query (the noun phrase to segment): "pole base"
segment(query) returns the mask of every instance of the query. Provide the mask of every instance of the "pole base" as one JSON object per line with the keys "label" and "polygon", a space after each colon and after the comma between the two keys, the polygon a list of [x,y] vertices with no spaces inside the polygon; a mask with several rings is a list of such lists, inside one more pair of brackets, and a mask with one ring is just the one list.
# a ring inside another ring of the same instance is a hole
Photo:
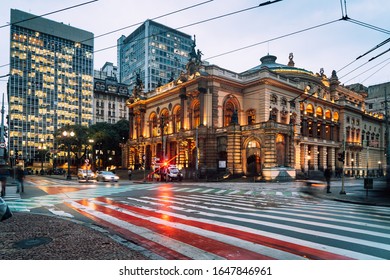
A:
{"label": "pole base", "polygon": [[344,191],[340,191],[340,193],[338,194],[346,195],[346,192]]}
{"label": "pole base", "polygon": [[72,179],[71,175],[67,175],[66,179],[69,180],[71,180]]}

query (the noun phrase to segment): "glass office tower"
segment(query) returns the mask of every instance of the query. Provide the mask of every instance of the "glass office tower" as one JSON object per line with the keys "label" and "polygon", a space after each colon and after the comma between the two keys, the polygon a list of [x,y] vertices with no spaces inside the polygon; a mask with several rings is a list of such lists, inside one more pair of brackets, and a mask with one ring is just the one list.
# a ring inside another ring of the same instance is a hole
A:
{"label": "glass office tower", "polygon": [[184,71],[189,58],[188,54],[190,53],[193,43],[191,36],[184,33],[151,20],[147,20],[143,24],[127,37],[123,36],[117,40],[117,60],[119,71],[120,82],[129,85],[132,90],[138,74],[144,85],[145,92],[155,89],[160,84],[167,84],[172,78],[177,79],[182,71]]}
{"label": "glass office tower", "polygon": [[92,108],[93,100],[93,33],[17,10],[11,10],[10,47],[10,75],[8,87],[9,121],[9,151],[11,159],[18,157],[28,164],[36,157],[39,150],[44,150],[48,153],[56,153],[54,135],[58,129],[68,124],[72,125],[77,124],[85,126],[92,124],[93,114]]}

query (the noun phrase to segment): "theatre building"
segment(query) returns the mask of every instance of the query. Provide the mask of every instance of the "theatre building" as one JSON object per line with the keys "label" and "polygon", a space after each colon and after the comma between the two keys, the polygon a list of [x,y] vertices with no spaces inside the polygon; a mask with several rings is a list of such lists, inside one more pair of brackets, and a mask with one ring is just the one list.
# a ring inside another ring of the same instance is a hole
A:
{"label": "theatre building", "polygon": [[[199,56],[193,49],[185,72],[176,80],[144,93],[142,81],[138,79],[131,98],[126,102],[130,112],[130,136],[125,148],[125,156],[123,165],[135,169],[145,166],[147,170],[154,170],[153,167],[165,162],[176,165],[183,170],[186,178],[197,177],[213,180],[224,176],[239,177],[243,176],[266,180],[289,180],[321,174],[327,166],[336,171],[343,167],[346,175],[362,175],[378,170],[377,162],[384,163],[384,124],[381,118],[366,113],[364,104],[367,93],[353,91],[341,85],[334,70],[329,79],[322,71],[315,73],[296,67],[291,53],[285,66],[276,62],[277,58],[272,55],[262,56],[260,65],[242,73],[237,73],[212,65],[203,66]],[[344,165],[338,158],[344,152]]]}

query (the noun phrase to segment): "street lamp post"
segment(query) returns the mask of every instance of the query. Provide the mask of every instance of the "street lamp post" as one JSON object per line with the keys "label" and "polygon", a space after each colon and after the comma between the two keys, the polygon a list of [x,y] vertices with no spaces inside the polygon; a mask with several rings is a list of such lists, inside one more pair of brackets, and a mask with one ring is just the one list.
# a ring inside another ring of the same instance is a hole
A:
{"label": "street lamp post", "polygon": [[[164,136],[164,129],[165,123],[164,116],[161,116],[160,119],[160,128],[161,132],[162,148],[162,159],[159,161],[162,163],[166,162],[165,161],[165,153]],[[162,165],[160,165],[160,180],[161,182],[163,178],[163,174]]]}
{"label": "street lamp post", "polygon": [[41,144],[38,149],[40,150],[41,160],[41,167],[40,174],[43,175],[44,173],[44,165],[43,165],[45,153],[44,139],[42,137],[41,142]]}
{"label": "street lamp post", "polygon": [[[90,162],[89,157],[89,147],[87,149],[86,156],[86,160],[85,161],[86,165],[86,169],[87,173],[86,176],[86,180],[88,183],[88,178],[89,164],[91,164],[91,174],[92,172],[92,162]],[[92,150],[93,146],[94,140],[92,139],[88,139],[89,145],[90,145]]]}
{"label": "street lamp post", "polygon": [[378,177],[382,176],[381,163],[381,161],[378,161]]}
{"label": "street lamp post", "polygon": [[[68,147],[67,154],[67,158],[68,170],[66,179],[69,180],[73,179],[72,178],[70,172],[70,139],[75,136],[75,133],[73,131],[69,131],[65,130],[63,131],[63,135],[67,140],[67,149]],[[69,129],[69,124],[67,128]]]}

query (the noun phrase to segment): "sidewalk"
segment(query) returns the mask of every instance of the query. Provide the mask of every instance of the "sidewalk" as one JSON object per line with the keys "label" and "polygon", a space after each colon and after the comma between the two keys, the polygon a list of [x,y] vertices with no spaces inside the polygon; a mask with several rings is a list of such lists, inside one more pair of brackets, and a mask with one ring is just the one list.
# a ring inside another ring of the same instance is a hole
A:
{"label": "sidewalk", "polygon": [[333,179],[331,182],[331,193],[326,193],[325,181],[323,187],[317,188],[311,187],[303,188],[303,192],[304,191],[314,196],[324,199],[339,201],[347,203],[351,203],[368,205],[372,205],[390,207],[390,186],[387,186],[387,183],[384,178],[373,178],[373,188],[368,190],[364,188],[364,179],[345,178],[344,183],[344,193],[342,192],[343,188],[341,179]]}
{"label": "sidewalk", "polygon": [[[149,259],[142,254],[140,248],[97,226],[89,223],[84,223],[56,216],[17,212],[13,213],[13,217],[0,223],[0,260],[136,260]],[[390,193],[385,181],[380,179],[374,179],[374,188],[367,193],[364,189],[364,180],[346,179],[344,186],[346,194],[339,194],[343,183],[339,180],[332,180],[331,185],[332,193],[327,194],[324,186],[316,187],[304,187],[304,182],[296,182],[296,186],[301,186],[301,190],[317,198],[353,203],[390,207]],[[11,177],[7,185],[16,184]],[[255,183],[261,187],[265,183]],[[277,187],[277,183],[271,183]],[[30,188],[26,188],[27,193]]]}

